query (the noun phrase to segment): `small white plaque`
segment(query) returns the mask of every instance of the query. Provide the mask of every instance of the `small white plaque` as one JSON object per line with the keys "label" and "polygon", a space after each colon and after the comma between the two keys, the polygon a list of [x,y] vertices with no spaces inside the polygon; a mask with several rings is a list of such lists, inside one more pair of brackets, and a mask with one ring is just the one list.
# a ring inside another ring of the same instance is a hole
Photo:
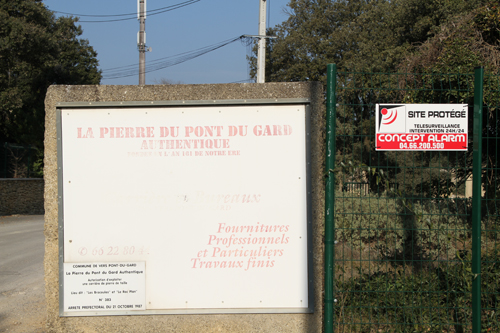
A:
{"label": "small white plaque", "polygon": [[106,262],[98,263],[95,262],[91,263],[64,263],[64,312],[85,311],[122,311],[145,310],[145,262]]}

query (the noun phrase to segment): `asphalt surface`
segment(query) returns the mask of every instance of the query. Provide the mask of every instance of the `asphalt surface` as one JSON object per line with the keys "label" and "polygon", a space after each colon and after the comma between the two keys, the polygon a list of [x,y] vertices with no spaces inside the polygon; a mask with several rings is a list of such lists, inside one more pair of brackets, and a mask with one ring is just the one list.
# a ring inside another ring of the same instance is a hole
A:
{"label": "asphalt surface", "polygon": [[17,333],[15,332],[32,333],[44,332],[45,324],[44,272],[43,268],[44,246],[44,237],[43,233],[44,223],[43,215],[17,216],[0,217],[0,332]]}

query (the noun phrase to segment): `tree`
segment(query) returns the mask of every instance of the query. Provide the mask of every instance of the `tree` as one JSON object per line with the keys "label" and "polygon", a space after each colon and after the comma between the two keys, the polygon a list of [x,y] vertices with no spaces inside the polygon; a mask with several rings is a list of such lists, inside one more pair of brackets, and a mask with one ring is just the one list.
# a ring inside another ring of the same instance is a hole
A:
{"label": "tree", "polygon": [[43,149],[44,126],[44,101],[47,88],[53,84],[100,84],[101,72],[98,68],[97,54],[87,40],[77,38],[83,33],[81,27],[76,25],[79,19],[72,17],[61,17],[56,19],[53,13],[47,9],[41,0],[0,0],[0,142],[7,142],[31,145],[41,150]]}
{"label": "tree", "polygon": [[[488,198],[498,198],[500,194],[500,174],[494,172],[498,162],[498,149],[496,139],[500,137],[500,79],[498,75],[500,75],[500,7],[497,1],[488,1],[464,15],[454,16],[441,26],[435,36],[416,48],[414,52],[408,54],[400,66],[400,70],[414,72],[439,73],[451,73],[455,72],[470,73],[478,66],[483,66],[487,75],[484,84],[484,91],[483,134],[482,178],[483,190]],[[451,76],[448,85],[455,88],[455,93],[448,98],[458,102],[468,102],[469,106],[473,104],[473,100],[465,100],[466,96],[461,95],[460,91],[465,91],[473,86],[473,82]],[[457,171],[457,179],[463,183],[471,176],[472,168]],[[469,152],[467,157],[468,165],[472,164],[472,152]],[[430,99],[430,96],[417,96],[413,98],[423,98]],[[469,130],[472,130],[472,119],[470,119]],[[495,205],[494,199],[489,205]],[[472,131],[468,136],[472,139]],[[489,207],[490,211],[497,209]]]}
{"label": "tree", "polygon": [[[432,68],[422,65],[432,57],[433,71],[471,73],[474,64],[481,64],[492,52],[492,47],[484,44],[481,40],[497,41],[498,19],[491,7],[485,7],[484,1],[476,0],[291,0],[289,4],[289,19],[268,31],[278,37],[269,41],[266,62],[266,78],[270,81],[320,81],[326,84],[326,68],[328,63],[335,63],[340,71],[356,71],[355,77],[339,78],[336,84],[344,88],[337,97],[340,103],[350,107],[337,110],[337,134],[338,160],[350,160],[356,164],[375,165],[387,165],[392,179],[397,179],[396,174],[406,179],[410,176],[414,179],[404,190],[408,192],[425,189],[429,194],[448,195],[442,191],[455,175],[449,172],[443,173],[440,168],[451,167],[453,161],[445,157],[438,162],[428,153],[414,153],[418,163],[418,172],[411,175],[400,174],[407,166],[408,160],[395,153],[372,154],[374,143],[369,134],[374,132],[374,102],[379,101],[395,101],[409,103],[437,103],[437,96],[401,96],[391,88],[406,82],[391,82],[388,76],[377,76],[376,89],[360,89],[370,84],[370,73],[413,72],[424,72]],[[469,97],[456,89],[458,95],[448,98],[447,103],[463,103]],[[492,56],[489,69],[499,68],[498,56]],[[472,22],[461,26],[462,33],[457,33],[457,22]],[[470,52],[469,44],[475,46],[476,52]],[[435,172],[423,173],[428,166]],[[446,33],[456,37],[442,39]],[[250,66],[256,66],[251,58]],[[466,67],[460,62],[469,62]],[[424,52],[428,48],[431,52]]]}
{"label": "tree", "polygon": [[154,79],[153,82],[154,84],[159,85],[171,85],[184,84],[180,81],[175,81],[163,77],[159,79]]}
{"label": "tree", "polygon": [[[353,38],[359,29],[355,21],[366,10],[367,4],[365,0],[338,1],[318,0],[314,1],[302,0],[291,0],[289,4],[289,19],[271,30],[267,33],[278,38],[269,40],[268,47],[268,53],[266,57],[266,77],[268,81],[320,81],[325,83],[326,64],[333,63],[343,66],[351,53],[355,53],[358,46]],[[255,61],[251,65],[255,66]]]}
{"label": "tree", "polygon": [[[424,42],[435,34],[439,27],[452,16],[466,13],[477,7],[482,0],[290,0],[288,7],[289,18],[281,24],[268,30],[268,34],[278,37],[268,41],[266,61],[266,77],[268,81],[317,81],[326,82],[325,72],[327,63],[335,63],[339,69],[354,69],[379,72],[394,71],[405,57],[415,46]],[[255,74],[255,61],[250,57],[250,66]]]}
{"label": "tree", "polygon": [[410,53],[406,54],[404,60],[399,66],[399,70],[410,71],[441,72],[445,73],[452,72],[471,73],[476,66],[484,66],[489,73],[500,74],[500,7],[492,1],[463,14],[450,16],[448,20],[439,26],[433,36],[414,48]]}

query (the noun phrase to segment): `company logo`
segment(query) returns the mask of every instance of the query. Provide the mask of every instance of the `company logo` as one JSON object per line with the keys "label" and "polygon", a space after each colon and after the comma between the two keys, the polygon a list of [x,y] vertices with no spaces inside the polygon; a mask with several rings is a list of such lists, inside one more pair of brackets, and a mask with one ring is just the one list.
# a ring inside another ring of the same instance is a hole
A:
{"label": "company logo", "polygon": [[383,108],[381,111],[382,117],[382,124],[384,125],[388,125],[392,123],[396,120],[398,115],[397,110],[398,109],[394,109],[388,110],[387,108]]}
{"label": "company logo", "polygon": [[406,131],[405,125],[406,113],[406,109],[404,105],[380,105],[378,113],[378,133],[402,133]]}

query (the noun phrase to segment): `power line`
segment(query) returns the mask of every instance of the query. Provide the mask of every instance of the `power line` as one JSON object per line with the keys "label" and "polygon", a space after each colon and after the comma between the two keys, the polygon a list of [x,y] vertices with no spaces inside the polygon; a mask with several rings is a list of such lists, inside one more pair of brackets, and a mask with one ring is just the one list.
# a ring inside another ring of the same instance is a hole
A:
{"label": "power line", "polygon": [[[52,12],[60,14],[75,16],[80,17],[93,17],[97,18],[102,17],[116,17],[131,16],[129,17],[116,19],[104,20],[79,20],[79,22],[90,23],[104,23],[122,21],[136,19],[137,13],[119,14],[102,15],[84,14],[77,14],[59,11],[52,11]],[[164,7],[152,10],[147,11],[146,14],[150,16],[160,14],[177,9],[178,9],[198,2],[202,0],[188,0],[177,4]]]}
{"label": "power line", "polygon": [[[169,8],[168,9],[152,11],[151,12],[147,12],[147,15],[151,16],[160,14],[178,9],[179,9],[198,2],[202,0],[189,0],[175,5],[169,6]],[[93,23],[104,23],[122,21],[128,20],[132,20],[136,19],[135,13],[133,17],[120,19],[90,21],[84,20],[78,22]]]}
{"label": "power line", "polygon": [[[53,11],[53,12],[62,14],[85,17],[107,17],[128,16],[136,16],[137,14],[136,12],[132,13],[120,14],[108,14],[104,15],[86,14],[77,14],[58,11]],[[175,6],[180,5],[178,4],[175,5],[167,6],[145,12],[148,14],[158,11],[171,8]],[[189,0],[179,4],[181,4],[182,4],[186,2],[197,2],[202,0]]]}
{"label": "power line", "polygon": [[[159,70],[179,64],[198,57],[221,48],[245,37],[243,36],[239,36],[234,38],[230,39],[194,50],[185,52],[175,55],[154,60],[147,63],[146,72],[147,73]],[[132,65],[122,66],[103,70],[103,79],[115,79],[139,75],[138,74],[137,64]]]}
{"label": "power line", "polygon": [[[152,72],[179,64],[195,58],[218,49],[242,38],[242,36],[241,36],[215,44],[194,50],[163,58],[158,59],[150,62],[147,67],[146,72]],[[131,67],[136,65],[130,65],[102,71],[104,71],[103,79],[114,79],[138,75],[138,71],[136,68],[132,69]]]}
{"label": "power line", "polygon": [[[147,63],[150,65],[161,63],[162,61],[176,57],[188,55],[194,53],[207,51],[212,51],[214,47],[216,48],[220,48],[219,44],[220,45],[224,46],[235,41],[239,39],[243,39],[247,36],[244,35],[237,37],[226,40],[218,43],[203,47],[193,50],[184,52],[174,55],[156,59]],[[104,69],[103,71],[107,72],[126,69],[127,68],[135,68],[137,64],[128,65]]]}

